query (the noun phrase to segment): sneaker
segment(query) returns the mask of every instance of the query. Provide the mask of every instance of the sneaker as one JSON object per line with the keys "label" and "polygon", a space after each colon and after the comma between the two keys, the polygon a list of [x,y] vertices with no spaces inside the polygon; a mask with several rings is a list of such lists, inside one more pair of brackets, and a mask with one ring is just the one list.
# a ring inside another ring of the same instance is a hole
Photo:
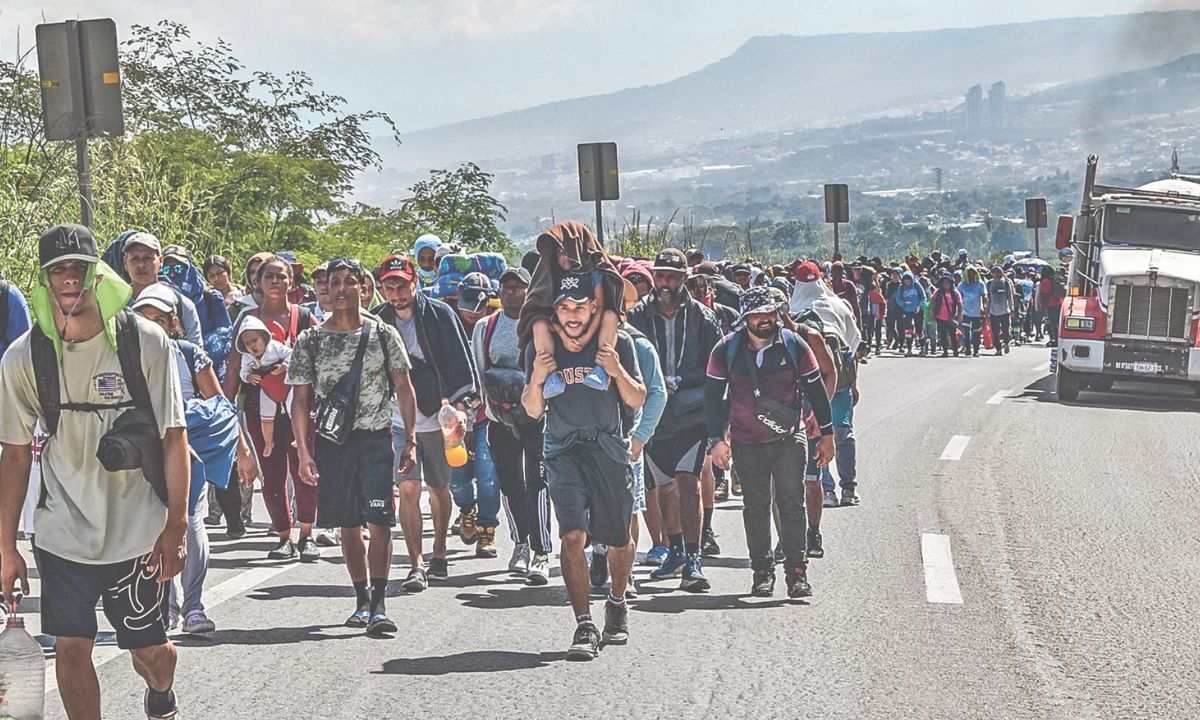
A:
{"label": "sneaker", "polygon": [[769,570],[754,571],[751,596],[756,597],[772,597],[773,595],[776,578],[774,571]]}
{"label": "sneaker", "polygon": [[603,588],[608,581],[609,576],[607,560],[607,555],[593,552],[591,556],[591,560],[589,570],[589,578],[591,587],[598,590]]}
{"label": "sneaker", "polygon": [[514,548],[513,553],[508,566],[510,573],[523,575],[527,573],[531,563],[530,548],[527,543],[518,543]]}
{"label": "sneaker", "polygon": [[370,610],[368,605],[362,605],[344,622],[346,627],[363,629],[367,627],[371,618]]}
{"label": "sneaker", "polygon": [[173,690],[168,690],[164,692],[159,692],[151,688],[147,687],[144,697],[144,709],[148,720],[173,720],[179,717],[179,713],[176,696]]}
{"label": "sneaker", "polygon": [[682,570],[687,559],[683,552],[672,549],[670,549],[667,556],[660,565],[651,572],[651,579],[658,580],[678,575]]}
{"label": "sneaker", "polygon": [[727,480],[723,480],[716,484],[714,490],[714,502],[726,502],[729,498],[729,486]]}
{"label": "sneaker", "polygon": [[548,584],[550,575],[549,560],[548,554],[538,553],[534,555],[526,577],[526,584],[532,586],[544,586]]}
{"label": "sneaker", "polygon": [[785,575],[788,588],[788,598],[800,598],[812,596],[812,589],[807,579],[806,568],[802,567],[788,568]]}
{"label": "sneaker", "polygon": [[785,554],[782,548],[781,542],[774,547],[773,554],[774,561],[777,563],[783,563],[786,558]]}
{"label": "sneaker", "polygon": [[460,511],[458,525],[459,527],[458,534],[463,543],[467,545],[471,545],[475,544],[478,538],[478,529],[476,524],[477,510],[474,505],[468,510]]}
{"label": "sneaker", "polygon": [[432,557],[428,564],[427,574],[429,578],[436,579],[448,579],[448,561],[444,558]]}
{"label": "sneaker", "polygon": [[315,541],[318,546],[333,547],[340,545],[340,529],[337,528],[333,529],[320,529],[315,537]]}
{"label": "sneaker", "polygon": [[182,630],[185,634],[198,635],[206,635],[215,632],[215,623],[201,610],[197,610],[187,614],[182,626]]}
{"label": "sneaker", "polygon": [[649,566],[656,567],[660,566],[669,554],[671,550],[666,546],[659,545],[653,547],[644,557],[641,564],[645,566]]}
{"label": "sneaker", "polygon": [[716,557],[720,555],[721,549],[715,538],[715,534],[711,527],[705,530],[702,536],[701,553],[701,557]]}
{"label": "sneaker", "polygon": [[638,597],[638,591],[636,583],[635,577],[631,571],[628,580],[625,593],[625,599],[634,599]]}
{"label": "sneaker", "polygon": [[702,570],[702,562],[699,556],[691,555],[686,558],[683,570],[683,577],[679,588],[692,593],[707,591],[711,586],[709,582],[704,576]]}
{"label": "sneaker", "polygon": [[247,533],[247,530],[244,524],[238,527],[232,527],[226,530],[226,537],[230,540],[239,540],[245,537]]}
{"label": "sneaker", "polygon": [[741,483],[735,479],[730,486],[730,491],[733,496],[741,497],[743,493]]}
{"label": "sneaker", "polygon": [[543,398],[548,400],[562,394],[566,390],[565,382],[559,373],[552,373],[546,379],[543,390]]}
{"label": "sneaker", "polygon": [[842,492],[841,500],[840,502],[841,506],[856,506],[860,504],[861,500],[860,496],[855,488],[844,488]]}
{"label": "sneaker", "polygon": [[376,636],[386,634],[393,634],[397,632],[398,628],[396,624],[383,612],[379,612],[371,615],[366,630],[367,634]]}
{"label": "sneaker", "polygon": [[807,556],[811,558],[822,558],[824,555],[822,536],[817,528],[810,527],[807,531]]}
{"label": "sneaker", "polygon": [[315,562],[320,559],[321,555],[320,549],[312,537],[305,537],[300,540],[297,546],[300,562]]}
{"label": "sneaker", "polygon": [[823,497],[823,508],[831,508],[839,506],[838,499],[833,490],[825,490]]}
{"label": "sneaker", "polygon": [[220,525],[221,519],[221,515],[219,511],[215,512],[211,512],[204,518],[203,523],[206,526],[216,526]]}
{"label": "sneaker", "polygon": [[619,605],[609,602],[605,602],[605,623],[602,637],[604,644],[619,645],[625,645],[628,641],[628,607],[625,603]]}
{"label": "sneaker", "polygon": [[277,546],[268,553],[268,559],[275,560],[290,560],[295,558],[297,554],[297,549],[294,543],[289,539],[283,539],[278,542]]}
{"label": "sneaker", "polygon": [[590,372],[585,375],[583,382],[584,385],[592,389],[603,391],[608,389],[610,379],[606,371],[603,367],[596,365]]}
{"label": "sneaker", "polygon": [[566,659],[570,661],[591,661],[598,655],[601,637],[599,631],[593,622],[587,621],[579,624],[574,634],[572,643],[566,654]]}
{"label": "sneaker", "polygon": [[173,632],[179,628],[180,616],[178,612],[174,611],[169,611],[166,628],[167,632]]}
{"label": "sneaker", "polygon": [[495,542],[495,528],[479,528],[477,532],[477,539],[475,556],[479,558],[492,559],[497,557],[498,553]]}
{"label": "sneaker", "polygon": [[401,584],[401,588],[408,592],[413,593],[424,591],[428,586],[428,576],[424,568],[412,568],[406,578]]}

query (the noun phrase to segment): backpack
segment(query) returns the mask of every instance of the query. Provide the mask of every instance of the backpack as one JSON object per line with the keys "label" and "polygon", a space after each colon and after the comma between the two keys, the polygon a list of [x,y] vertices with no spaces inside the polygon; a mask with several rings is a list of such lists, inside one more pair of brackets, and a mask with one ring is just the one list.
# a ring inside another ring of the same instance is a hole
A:
{"label": "backpack", "polygon": [[1057,277],[1051,278],[1051,286],[1052,284],[1051,293],[1052,297],[1057,300],[1064,300],[1067,294],[1066,287]]}
{"label": "backpack", "polygon": [[826,344],[837,374],[837,382],[835,388],[835,393],[850,388],[857,380],[857,362],[848,356],[850,349],[846,348],[843,341],[839,335],[828,327],[824,321],[815,310],[810,308],[795,317],[796,323],[806,325],[820,334],[824,340]]}
{"label": "backpack", "polygon": [[9,291],[10,285],[6,279],[0,276],[0,337],[4,342],[4,346],[7,347],[8,341],[7,337],[10,314],[10,302]]}
{"label": "backpack", "polygon": [[521,402],[521,396],[525,383],[524,373],[518,369],[502,368],[493,368],[490,356],[490,346],[501,312],[496,312],[487,318],[482,341],[482,355],[484,363],[482,381],[486,392],[484,394],[490,413],[500,422],[515,433],[535,423],[526,413]]}

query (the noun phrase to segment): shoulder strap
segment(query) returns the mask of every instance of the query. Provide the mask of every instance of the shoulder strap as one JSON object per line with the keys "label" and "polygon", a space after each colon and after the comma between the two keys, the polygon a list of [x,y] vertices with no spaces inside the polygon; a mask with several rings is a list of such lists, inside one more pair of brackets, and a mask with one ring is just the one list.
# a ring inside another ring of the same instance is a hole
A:
{"label": "shoulder strap", "polygon": [[390,367],[391,363],[390,353],[384,331],[384,323],[377,319],[371,319],[375,326],[384,358],[384,374],[386,378],[389,389],[389,395],[393,395],[395,391],[395,387],[393,383],[392,374]]}
{"label": "shoulder strap", "polygon": [[792,365],[794,372],[799,373],[797,337],[794,333],[784,327],[781,332],[785,350],[788,359]]}
{"label": "shoulder strap", "polygon": [[490,347],[492,339],[501,312],[494,313],[488,317],[483,338],[482,353],[485,371],[491,368],[492,364],[490,358]]}
{"label": "shoulder strap", "polygon": [[60,411],[59,363],[52,341],[45,335],[40,326],[34,324],[30,338],[32,363],[34,370],[37,394],[43,421],[43,428],[47,435],[54,435],[57,429]]}
{"label": "shoulder strap", "polygon": [[290,310],[290,321],[287,339],[288,342],[294,343],[297,337],[300,314],[300,307],[295,304],[291,304],[289,308]]}
{"label": "shoulder strap", "polygon": [[179,341],[178,345],[188,366],[188,369],[192,380],[193,388],[197,387],[196,361],[197,359],[197,346],[187,341]]}
{"label": "shoulder strap", "polygon": [[726,371],[727,377],[731,375],[733,363],[743,343],[744,330],[738,330],[729,335],[726,341]]}
{"label": "shoulder strap", "polygon": [[128,390],[135,407],[154,414],[146,379],[142,368],[141,357],[140,338],[135,314],[126,307],[116,315],[117,345],[117,353]]}

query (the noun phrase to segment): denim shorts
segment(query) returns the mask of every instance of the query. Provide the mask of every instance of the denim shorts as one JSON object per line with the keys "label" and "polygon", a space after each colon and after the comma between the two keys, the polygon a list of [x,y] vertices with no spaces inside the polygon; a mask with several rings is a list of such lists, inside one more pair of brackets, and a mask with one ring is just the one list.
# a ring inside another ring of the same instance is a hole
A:
{"label": "denim shorts", "polygon": [[634,498],[633,513],[638,513],[646,510],[645,460],[644,454],[637,461],[631,464],[631,468],[633,477],[633,492]]}

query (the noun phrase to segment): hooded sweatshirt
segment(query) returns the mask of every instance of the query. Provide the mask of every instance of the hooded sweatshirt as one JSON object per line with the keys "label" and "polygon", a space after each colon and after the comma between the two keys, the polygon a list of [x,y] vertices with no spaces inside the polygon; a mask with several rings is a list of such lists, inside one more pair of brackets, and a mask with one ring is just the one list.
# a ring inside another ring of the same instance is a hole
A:
{"label": "hooded sweatshirt", "polygon": [[853,312],[843,299],[839,298],[823,281],[797,282],[792,292],[789,308],[790,315],[796,315],[811,308],[817,313],[827,328],[835,331],[848,349],[855,352],[861,342],[861,334],[858,329]]}
{"label": "hooded sweatshirt", "polygon": [[222,295],[218,291],[206,288],[198,269],[190,262],[177,263],[183,270],[176,272],[168,272],[167,267],[175,268],[176,263],[165,264],[163,274],[165,281],[177,288],[195,307],[198,317],[205,350],[213,361],[218,378],[223,379],[227,359],[231,351],[232,339],[232,323]]}
{"label": "hooded sweatshirt", "polygon": [[425,270],[421,268],[418,261],[421,250],[430,249],[436,253],[443,243],[437,236],[430,234],[425,234],[418,238],[413,249],[413,261],[416,268],[421,287],[427,287],[432,286],[437,277],[437,270]]}
{"label": "hooded sweatshirt", "polygon": [[916,313],[921,311],[926,301],[926,295],[924,289],[914,281],[912,273],[906,271],[902,276],[901,283],[894,289],[894,302],[904,313]]}

